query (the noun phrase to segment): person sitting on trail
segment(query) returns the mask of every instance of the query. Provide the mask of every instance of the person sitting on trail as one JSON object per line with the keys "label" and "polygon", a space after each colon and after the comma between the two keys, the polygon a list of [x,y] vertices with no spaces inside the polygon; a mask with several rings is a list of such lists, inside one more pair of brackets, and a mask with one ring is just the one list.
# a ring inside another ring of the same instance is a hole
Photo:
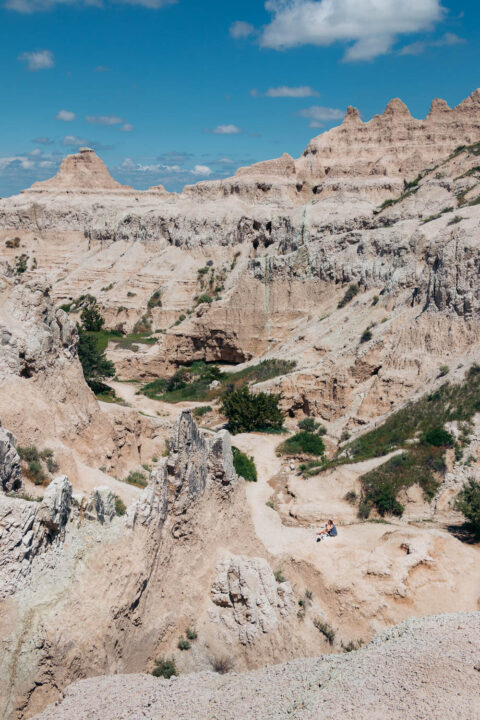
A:
{"label": "person sitting on trail", "polygon": [[325,526],[323,530],[317,533],[317,542],[319,542],[327,537],[336,537],[338,534],[337,529],[333,522],[333,520],[329,519]]}

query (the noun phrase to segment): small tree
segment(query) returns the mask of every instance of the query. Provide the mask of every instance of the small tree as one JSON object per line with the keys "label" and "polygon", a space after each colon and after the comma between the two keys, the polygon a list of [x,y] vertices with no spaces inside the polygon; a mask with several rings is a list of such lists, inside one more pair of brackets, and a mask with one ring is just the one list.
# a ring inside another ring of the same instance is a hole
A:
{"label": "small tree", "polygon": [[476,480],[470,478],[459,494],[456,505],[457,509],[461,511],[467,520],[470,527],[475,536],[480,538],[480,483]]}
{"label": "small tree", "polygon": [[94,392],[100,392],[105,389],[104,380],[115,375],[115,368],[113,363],[106,358],[105,353],[100,351],[95,338],[87,333],[82,327],[77,325],[77,329],[79,334],[78,351],[79,360],[82,366],[84,376],[87,383]]}
{"label": "small tree", "polygon": [[281,429],[284,418],[283,414],[278,405],[282,394],[270,394],[262,392],[252,394],[246,385],[239,389],[228,393],[223,396],[221,409],[228,419],[230,431],[234,434],[244,432],[250,432],[255,430],[274,429]]}
{"label": "small tree", "polygon": [[97,332],[101,330],[103,326],[105,321],[104,319],[98,310],[96,304],[92,303],[85,306],[81,313],[81,319],[84,329],[87,331]]}

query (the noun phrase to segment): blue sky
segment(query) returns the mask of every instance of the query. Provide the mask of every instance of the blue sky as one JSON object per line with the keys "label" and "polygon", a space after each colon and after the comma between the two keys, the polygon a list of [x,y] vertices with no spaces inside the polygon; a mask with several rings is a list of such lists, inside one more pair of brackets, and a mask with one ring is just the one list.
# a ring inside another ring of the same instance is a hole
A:
{"label": "blue sky", "polygon": [[53,176],[62,157],[83,145],[94,146],[116,179],[142,189],[162,182],[171,191],[198,180],[229,176],[240,166],[284,153],[299,156],[311,137],[339,123],[348,104],[357,105],[364,120],[383,110],[390,97],[401,96],[415,117],[425,117],[432,99],[438,95],[454,106],[480,85],[480,2],[476,0],[247,0],[242,2],[205,0],[0,0],[1,115],[0,120],[0,196],[10,195],[38,180]]}

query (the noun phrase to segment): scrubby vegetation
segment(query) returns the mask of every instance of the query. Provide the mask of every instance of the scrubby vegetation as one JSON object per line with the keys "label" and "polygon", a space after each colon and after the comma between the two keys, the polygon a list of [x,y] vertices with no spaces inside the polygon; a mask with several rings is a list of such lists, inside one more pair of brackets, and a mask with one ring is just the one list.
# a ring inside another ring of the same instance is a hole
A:
{"label": "scrubby vegetation", "polygon": [[115,495],[115,512],[117,516],[124,516],[126,512],[126,506],[122,499],[117,495]]}
{"label": "scrubby vegetation", "polygon": [[211,664],[214,671],[220,674],[227,674],[233,669],[234,665],[233,661],[231,657],[227,655],[223,655],[219,656],[215,656],[210,659]]}
{"label": "scrubby vegetation", "polygon": [[463,514],[467,521],[467,525],[476,538],[480,540],[480,482],[471,478],[464,486],[458,497],[456,507]]}
{"label": "scrubby vegetation", "polygon": [[325,446],[322,438],[317,434],[306,431],[302,431],[286,439],[277,449],[278,454],[297,455],[307,454],[306,455],[322,456],[325,451]]}
{"label": "scrubby vegetation", "polygon": [[200,418],[212,411],[212,407],[210,405],[206,405],[204,406],[198,407],[193,409],[193,414],[196,419]]}
{"label": "scrubby vegetation", "polygon": [[59,467],[55,460],[53,451],[47,448],[41,451],[37,450],[37,446],[17,446],[16,450],[22,462],[22,470],[25,476],[37,485],[47,485],[50,479],[49,476],[58,471]]}
{"label": "scrubby vegetation", "polygon": [[[242,387],[250,383],[257,383],[292,371],[295,366],[295,362],[276,359],[263,361],[255,366],[251,366],[239,371],[229,372],[221,371],[217,364],[208,364],[201,361],[179,368],[173,376],[167,379],[160,378],[142,387],[139,392],[152,399],[156,399],[174,403],[184,401],[200,401],[211,400],[222,395],[226,390],[231,391]],[[210,386],[215,380],[214,387]]]}
{"label": "scrubby vegetation", "polygon": [[284,575],[282,570],[280,569],[279,569],[274,572],[275,581],[276,579],[277,583],[282,583],[286,582],[286,578]]}
{"label": "scrubby vegetation", "polygon": [[[469,444],[469,422],[475,413],[480,410],[480,366],[474,365],[467,373],[464,381],[458,384],[445,383],[434,392],[425,396],[394,413],[380,426],[342,447],[336,456],[328,461],[303,467],[304,475],[312,475],[345,462],[357,462],[386,455],[395,450],[404,450],[401,454],[395,456],[379,467],[362,476],[362,495],[359,502],[358,512],[360,517],[366,519],[374,507],[382,516],[386,514],[402,515],[404,508],[398,498],[400,491],[414,484],[419,484],[427,500],[432,498],[437,489],[441,475],[445,470],[445,451],[455,446],[457,460],[461,459],[463,448]],[[452,421],[460,422],[461,433],[457,443],[450,432],[446,431],[445,424]]]}
{"label": "scrubby vegetation", "polygon": [[233,463],[236,473],[247,481],[256,482],[257,480],[257,471],[253,457],[250,457],[237,448],[232,446],[233,459]]}
{"label": "scrubby vegetation", "polygon": [[175,662],[174,658],[168,659],[159,658],[155,660],[155,667],[153,671],[152,670],[152,675],[156,677],[162,677],[169,680],[172,676],[177,676],[178,672],[176,668]]}
{"label": "scrubby vegetation", "polygon": [[147,479],[143,473],[139,471],[131,471],[125,479],[124,482],[141,488],[146,487],[147,483]]}
{"label": "scrubby vegetation", "polygon": [[328,623],[321,620],[321,619],[317,617],[313,619],[313,624],[321,634],[322,633],[329,643],[331,645],[333,645],[335,637],[335,631]]}
{"label": "scrubby vegetation", "polygon": [[337,307],[340,309],[350,302],[358,293],[359,289],[357,284],[350,284],[342,299],[339,302]]}
{"label": "scrubby vegetation", "polygon": [[104,318],[99,311],[95,302],[84,305],[80,316],[84,331],[97,332],[101,330],[105,322]]}
{"label": "scrubby vegetation", "polygon": [[188,639],[184,638],[185,637],[180,637],[177,644],[178,649],[179,649],[183,651],[188,650],[191,648],[191,644]]}
{"label": "scrubby vegetation", "polygon": [[319,423],[313,418],[307,417],[299,421],[298,424],[299,429],[302,430],[313,433],[316,432],[320,435],[325,435],[327,431],[326,432],[326,428]]}
{"label": "scrubby vegetation", "polygon": [[227,418],[229,430],[233,434],[269,429],[280,430],[283,424],[284,416],[278,405],[281,398],[280,394],[271,394],[262,392],[256,393],[251,393],[248,387],[244,386],[239,389],[227,393],[223,396],[221,409]]}

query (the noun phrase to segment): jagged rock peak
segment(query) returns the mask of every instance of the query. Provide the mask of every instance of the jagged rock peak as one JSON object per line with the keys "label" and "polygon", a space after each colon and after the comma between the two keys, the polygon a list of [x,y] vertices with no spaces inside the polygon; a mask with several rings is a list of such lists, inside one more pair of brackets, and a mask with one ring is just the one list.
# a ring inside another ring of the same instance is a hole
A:
{"label": "jagged rock peak", "polygon": [[74,190],[81,191],[130,189],[129,186],[123,186],[112,178],[104,163],[91,148],[80,148],[78,152],[64,158],[56,175],[51,179],[33,184],[29,191],[67,191]]}
{"label": "jagged rock peak", "polygon": [[357,108],[352,106],[348,106],[343,123],[343,124],[360,123],[362,122],[360,116],[359,112]]}
{"label": "jagged rock peak", "polygon": [[382,117],[411,117],[410,111],[404,102],[399,98],[393,98],[387,105]]}
{"label": "jagged rock peak", "polygon": [[429,118],[440,115],[451,110],[448,104],[445,100],[439,98],[435,98],[432,102],[431,107],[429,113],[427,117]]}

